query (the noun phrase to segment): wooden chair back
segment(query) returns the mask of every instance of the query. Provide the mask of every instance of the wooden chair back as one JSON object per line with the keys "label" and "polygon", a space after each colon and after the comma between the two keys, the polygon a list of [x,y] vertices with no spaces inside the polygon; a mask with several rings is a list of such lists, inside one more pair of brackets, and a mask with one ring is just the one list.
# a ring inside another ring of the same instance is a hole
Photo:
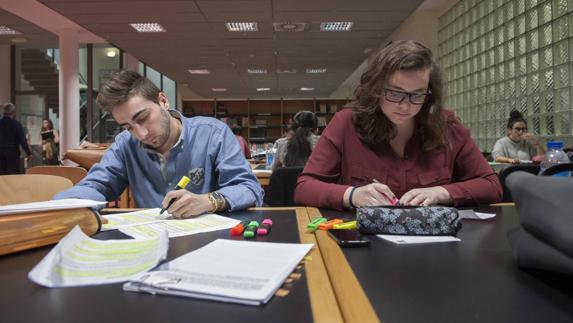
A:
{"label": "wooden chair back", "polygon": [[51,200],[53,196],[57,193],[72,187],[73,185],[72,181],[64,177],[51,175],[26,174],[24,175],[6,175],[0,176],[0,205],[24,203]]}
{"label": "wooden chair back", "polygon": [[81,167],[67,166],[36,166],[29,168],[26,172],[26,174],[36,174],[51,175],[63,177],[67,178],[75,185],[85,177],[88,173],[86,169]]}

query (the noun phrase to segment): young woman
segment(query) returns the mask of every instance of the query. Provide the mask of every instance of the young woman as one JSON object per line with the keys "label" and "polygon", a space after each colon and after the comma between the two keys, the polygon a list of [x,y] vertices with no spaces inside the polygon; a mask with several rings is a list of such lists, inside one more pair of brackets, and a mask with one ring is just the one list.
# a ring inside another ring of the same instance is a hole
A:
{"label": "young woman", "polygon": [[546,151],[544,147],[540,143],[532,134],[528,132],[527,124],[521,113],[515,110],[510,112],[510,117],[507,124],[507,136],[504,137],[497,140],[492,151],[492,158],[497,162],[517,164],[523,161],[530,161],[533,159],[541,159]]}
{"label": "young woman", "polygon": [[298,204],[337,209],[354,207],[391,204],[396,197],[402,205],[427,205],[442,204],[458,206],[462,205],[497,202],[501,199],[502,190],[497,176],[489,166],[471,137],[469,132],[452,113],[442,108],[442,84],[440,71],[429,49],[415,41],[396,41],[381,50],[368,66],[355,93],[357,101],[355,109],[338,112],[324,131],[304,170],[298,178],[295,200]]}
{"label": "young woman", "polygon": [[281,167],[304,166],[319,138],[315,133],[318,125],[318,120],[315,114],[310,111],[299,111],[293,118],[292,126],[293,134],[288,140],[278,143],[276,155],[272,167],[273,170]]}
{"label": "young woman", "polygon": [[60,165],[58,154],[59,132],[55,129],[54,129],[52,121],[49,119],[44,119],[42,123],[41,134],[40,132],[41,137],[43,156],[43,163],[49,165]]}

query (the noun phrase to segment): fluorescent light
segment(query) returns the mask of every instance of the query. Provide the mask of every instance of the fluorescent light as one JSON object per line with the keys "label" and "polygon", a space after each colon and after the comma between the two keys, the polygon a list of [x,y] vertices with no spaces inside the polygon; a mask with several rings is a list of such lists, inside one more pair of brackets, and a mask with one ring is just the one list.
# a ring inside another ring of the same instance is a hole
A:
{"label": "fluorescent light", "polygon": [[296,74],[297,70],[295,69],[278,69],[275,71],[279,74]]}
{"label": "fluorescent light", "polygon": [[109,49],[108,51],[107,49],[106,56],[111,58],[116,56],[116,51],[112,49]]}
{"label": "fluorescent light", "polygon": [[267,70],[265,69],[249,69],[247,70],[249,74],[267,74]]}
{"label": "fluorescent light", "polygon": [[320,30],[323,31],[348,31],[352,28],[353,24],[353,22],[322,22],[320,25]]}
{"label": "fluorescent light", "polygon": [[262,92],[263,91],[270,91],[270,88],[256,88],[256,91]]}
{"label": "fluorescent light", "polygon": [[301,32],[305,30],[307,25],[306,23],[302,22],[273,22],[274,31],[279,32]]}
{"label": "fluorescent light", "polygon": [[163,26],[162,26],[158,23],[131,23],[130,26],[134,28],[136,31],[141,32],[164,32],[166,31]]}
{"label": "fluorescent light", "polygon": [[316,68],[312,69],[306,69],[306,73],[311,74],[315,74],[326,73],[327,69],[325,68]]}
{"label": "fluorescent light", "polygon": [[0,35],[10,35],[21,34],[21,33],[17,31],[6,26],[0,25]]}
{"label": "fluorescent light", "polygon": [[315,88],[301,87],[301,89],[300,87],[301,91],[314,91]]}
{"label": "fluorescent light", "polygon": [[228,90],[225,88],[212,88],[212,91],[215,92],[225,92]]}
{"label": "fluorescent light", "polygon": [[210,74],[210,71],[206,69],[191,69],[187,71],[192,74],[198,74],[203,75]]}
{"label": "fluorescent light", "polygon": [[228,31],[233,32],[254,32],[258,31],[258,24],[255,22],[226,22],[225,25]]}

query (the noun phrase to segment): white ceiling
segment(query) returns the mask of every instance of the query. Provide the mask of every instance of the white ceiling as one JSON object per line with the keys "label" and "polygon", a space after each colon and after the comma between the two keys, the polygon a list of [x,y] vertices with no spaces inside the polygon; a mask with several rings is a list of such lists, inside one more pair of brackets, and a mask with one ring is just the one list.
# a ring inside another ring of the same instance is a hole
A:
{"label": "white ceiling", "polygon": [[[78,0],[39,0],[43,4],[81,26],[134,56],[182,84],[186,83],[191,90],[205,97],[319,97],[329,96],[368,56],[365,52],[366,48],[376,49],[387,36],[423,1],[417,0],[200,0],[174,1]],[[224,22],[248,22],[258,22],[259,33],[232,33],[225,30]],[[319,24],[324,21],[353,21],[354,25],[350,32],[319,32]],[[307,29],[303,32],[274,32],[272,22],[307,22]],[[161,33],[136,33],[128,23],[158,22],[168,31]],[[190,75],[187,70],[205,68],[211,70],[211,75]],[[308,68],[326,68],[328,73],[311,75],[304,72]],[[262,75],[246,73],[248,68],[268,69],[268,74]],[[297,74],[277,74],[276,69],[297,69]],[[257,87],[270,87],[272,91],[263,93],[255,91]],[[311,87],[316,89],[311,92],[301,92],[300,87]],[[210,88],[227,88],[227,92],[212,92]]]}

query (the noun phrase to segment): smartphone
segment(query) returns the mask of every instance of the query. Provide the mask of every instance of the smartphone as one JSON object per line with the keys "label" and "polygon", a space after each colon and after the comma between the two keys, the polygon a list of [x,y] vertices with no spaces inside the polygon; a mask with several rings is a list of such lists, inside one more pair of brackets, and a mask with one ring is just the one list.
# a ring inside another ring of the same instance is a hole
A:
{"label": "smartphone", "polygon": [[339,246],[344,247],[362,247],[370,245],[370,241],[361,235],[358,231],[354,230],[328,230],[328,234],[336,241]]}

